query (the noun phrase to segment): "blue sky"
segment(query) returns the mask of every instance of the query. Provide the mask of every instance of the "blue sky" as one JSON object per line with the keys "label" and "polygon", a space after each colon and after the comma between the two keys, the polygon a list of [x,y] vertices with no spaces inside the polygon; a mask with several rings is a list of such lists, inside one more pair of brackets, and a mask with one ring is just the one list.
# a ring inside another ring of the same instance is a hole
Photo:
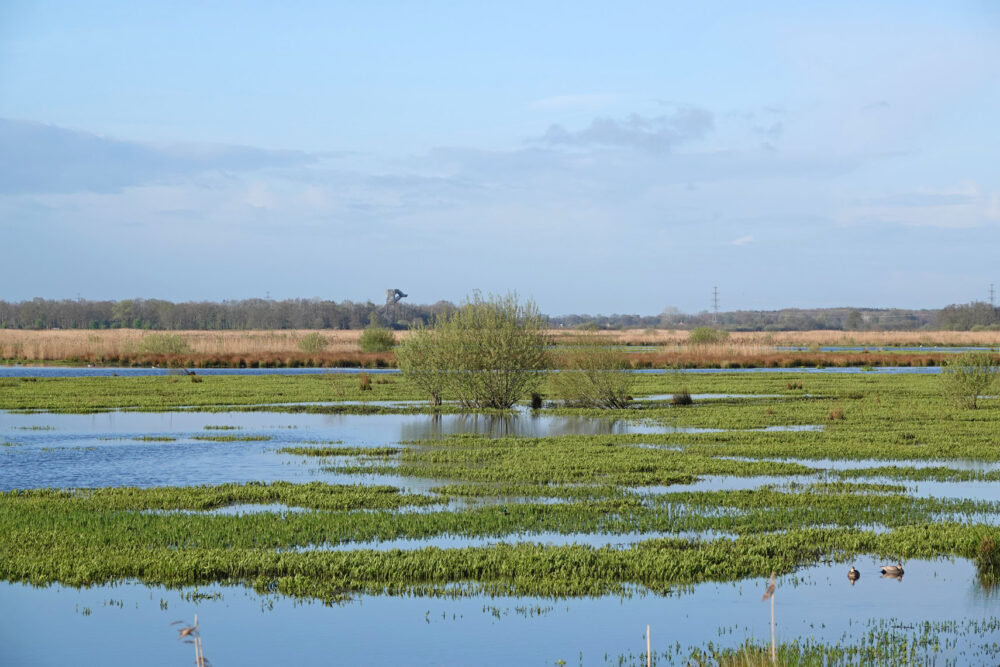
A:
{"label": "blue sky", "polygon": [[722,310],[837,306],[932,307],[987,298],[989,283],[1000,283],[1000,5],[992,2],[692,3],[426,3],[102,2],[0,3],[0,298],[150,298],[212,300],[270,295],[380,301],[386,287],[402,287],[414,302],[459,301],[474,289],[533,297],[545,313],[657,313],[671,306],[690,313],[708,309],[716,285]]}

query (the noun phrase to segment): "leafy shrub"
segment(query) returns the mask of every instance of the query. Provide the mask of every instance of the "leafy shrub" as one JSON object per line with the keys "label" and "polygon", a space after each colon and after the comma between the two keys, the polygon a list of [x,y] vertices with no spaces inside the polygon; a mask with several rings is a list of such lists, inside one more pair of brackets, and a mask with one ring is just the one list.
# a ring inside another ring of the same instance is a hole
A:
{"label": "leafy shrub", "polygon": [[516,294],[484,297],[476,293],[456,311],[438,319],[432,329],[417,329],[396,351],[397,360],[404,376],[431,395],[432,401],[438,402],[445,389],[454,394],[464,407],[507,409],[537,387],[541,381],[540,372],[547,364],[547,339],[542,318],[533,302],[520,303]]}
{"label": "leafy shrub", "polygon": [[178,355],[187,353],[191,350],[183,337],[177,334],[155,334],[148,334],[140,340],[136,348],[137,353],[141,354],[162,355]]}
{"label": "leafy shrub", "polygon": [[975,560],[980,581],[984,588],[992,588],[1000,579],[1000,545],[990,536],[984,536],[976,551]]}
{"label": "leafy shrub", "polygon": [[298,346],[301,351],[312,354],[322,352],[327,346],[329,342],[325,337],[318,332],[312,332],[299,339]]}
{"label": "leafy shrub", "polygon": [[624,408],[628,406],[634,384],[635,376],[629,372],[627,362],[622,354],[604,346],[585,346],[566,354],[566,369],[550,375],[550,383],[555,393],[563,398],[567,405],[582,407],[617,408]]}
{"label": "leafy shrub", "polygon": [[373,321],[363,330],[359,342],[361,350],[366,353],[385,352],[391,351],[396,342],[393,332],[389,329],[378,324],[373,316]]}
{"label": "leafy shrub", "polygon": [[680,406],[693,405],[693,399],[687,388],[683,388],[673,395],[670,401],[671,405]]}
{"label": "leafy shrub", "polygon": [[945,394],[956,404],[961,407],[973,409],[977,408],[978,397],[988,392],[1000,376],[1000,367],[992,354],[984,352],[972,352],[958,355],[941,368]]}
{"label": "leafy shrub", "polygon": [[729,337],[729,332],[724,330],[715,329],[710,327],[698,327],[693,329],[689,333],[688,342],[693,345],[716,344],[725,342]]}

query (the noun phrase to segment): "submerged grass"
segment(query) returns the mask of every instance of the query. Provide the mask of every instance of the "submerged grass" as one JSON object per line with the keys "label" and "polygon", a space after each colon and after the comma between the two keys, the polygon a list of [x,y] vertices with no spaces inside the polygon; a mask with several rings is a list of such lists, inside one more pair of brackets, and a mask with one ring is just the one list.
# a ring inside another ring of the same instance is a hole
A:
{"label": "submerged grass", "polygon": [[[986,399],[977,410],[959,410],[945,401],[934,376],[850,376],[740,375],[637,376],[634,395],[749,394],[756,397],[698,401],[682,408],[655,403],[614,413],[653,424],[649,434],[558,435],[547,438],[452,436],[402,447],[382,442],[373,447],[300,445],[276,451],[306,457],[355,457],[336,468],[341,473],[389,473],[401,479],[439,480],[431,495],[401,493],[397,488],[284,483],[148,489],[26,490],[0,492],[0,579],[80,585],[132,578],[158,584],[244,583],[260,590],[331,600],[355,593],[503,594],[569,596],[627,592],[638,586],[656,592],[702,581],[730,581],[862,554],[898,559],[949,556],[995,560],[1000,530],[981,522],[1000,516],[999,504],[967,499],[913,498],[896,481],[997,481],[1000,471],[962,469],[955,460],[1000,461],[1000,410],[995,399]],[[274,404],[361,399],[356,376],[250,377],[215,377],[198,384],[169,382],[167,377],[0,381],[0,408],[20,410],[198,409],[233,410],[414,412],[424,407]],[[418,542],[412,550],[328,552],[323,546],[401,539],[500,537],[512,544],[440,550]],[[538,545],[530,539],[538,533],[657,535],[628,548]],[[776,478],[751,491],[698,491],[684,486],[709,476]],[[216,516],[197,512],[236,504],[278,504],[320,511]],[[402,381],[372,384],[364,393],[381,402],[418,398]],[[856,470],[816,471],[822,459],[893,461]],[[537,416],[606,417],[603,410],[556,408],[533,412]],[[250,433],[197,437],[225,442],[268,439]],[[714,539],[689,539],[690,532],[736,536]],[[930,467],[901,466],[898,461],[941,461]],[[768,429],[817,425],[822,430],[790,431]]]}

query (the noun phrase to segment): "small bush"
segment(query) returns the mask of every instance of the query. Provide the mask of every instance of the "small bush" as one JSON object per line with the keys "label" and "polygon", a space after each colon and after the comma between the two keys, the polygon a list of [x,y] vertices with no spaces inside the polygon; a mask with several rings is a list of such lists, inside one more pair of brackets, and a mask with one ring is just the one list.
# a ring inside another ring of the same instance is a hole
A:
{"label": "small bush", "polygon": [[990,536],[984,536],[976,551],[975,560],[978,574],[980,582],[984,588],[991,588],[996,585],[1000,576],[1000,545]]}
{"label": "small bush", "polygon": [[328,346],[328,340],[318,332],[312,332],[299,339],[298,344],[298,348],[305,353],[319,353]]}
{"label": "small bush", "polygon": [[845,419],[845,417],[842,408],[837,407],[829,411],[828,418],[831,420],[841,420]]}
{"label": "small bush", "polygon": [[136,350],[139,354],[162,355],[177,355],[184,354],[189,352],[189,346],[182,336],[175,334],[148,334],[141,339],[137,346]]}
{"label": "small bush", "polygon": [[799,390],[803,389],[803,384],[800,380],[786,383],[786,388],[790,390],[794,390],[798,389]]}
{"label": "small bush", "polygon": [[961,407],[973,409],[977,408],[978,397],[988,392],[996,383],[997,379],[1000,375],[1000,367],[992,354],[983,352],[971,352],[959,355],[942,368],[942,380],[944,384],[944,392],[954,403]]}
{"label": "small bush", "polygon": [[627,407],[636,376],[630,372],[624,355],[612,349],[600,346],[584,346],[566,355],[566,370],[558,371],[550,376],[550,385],[556,394],[562,397],[567,405],[581,407],[593,407],[614,409]]}
{"label": "small bush", "polygon": [[373,322],[366,327],[362,333],[359,342],[362,352],[369,353],[378,353],[391,351],[395,344],[395,338],[392,331]]}
{"label": "small bush", "polygon": [[725,342],[729,337],[729,332],[724,330],[715,329],[710,327],[697,327],[689,332],[688,342],[693,345],[716,344]]}
{"label": "small bush", "polygon": [[372,384],[370,376],[366,373],[361,373],[359,376],[359,391],[372,391]]}
{"label": "small bush", "polygon": [[693,399],[687,388],[683,388],[674,394],[671,399],[670,404],[676,406],[685,406],[693,404]]}

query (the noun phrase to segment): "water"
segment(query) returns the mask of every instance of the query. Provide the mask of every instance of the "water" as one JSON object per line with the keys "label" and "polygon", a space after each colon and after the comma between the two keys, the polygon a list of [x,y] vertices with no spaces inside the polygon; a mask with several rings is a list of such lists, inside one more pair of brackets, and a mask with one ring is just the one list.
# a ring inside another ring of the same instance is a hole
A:
{"label": "water", "polygon": [[[439,482],[385,475],[346,475],[322,471],[315,461],[303,461],[303,457],[276,453],[282,447],[334,442],[344,446],[381,446],[444,437],[452,434],[475,433],[492,437],[511,436],[602,435],[635,433],[716,432],[720,429],[699,429],[601,417],[539,415],[523,409],[508,415],[457,414],[447,415],[370,415],[246,412],[134,412],[114,411],[94,414],[0,413],[0,441],[13,441],[17,446],[0,447],[0,489],[62,487],[193,485],[272,480],[389,484],[420,492]],[[264,441],[203,441],[195,438],[212,436],[265,437]],[[231,430],[205,429],[209,426],[239,427]],[[164,442],[143,441],[147,438],[174,438]]]}
{"label": "water", "polygon": [[[5,664],[45,667],[77,664],[174,666],[193,660],[192,647],[177,640],[177,619],[190,623],[197,613],[206,657],[215,665],[385,665],[553,665],[560,659],[571,665],[618,664],[618,655],[644,653],[646,624],[650,624],[652,651],[661,654],[681,643],[683,661],[692,646],[736,647],[749,638],[762,645],[770,640],[769,605],[759,599],[767,582],[761,577],[738,582],[697,584],[666,597],[636,592],[629,597],[609,596],[563,600],[529,597],[442,598],[359,596],[345,604],[329,606],[258,594],[237,586],[200,587],[197,592],[217,599],[190,600],[193,589],[174,590],[131,583],[78,590],[61,586],[38,589],[20,584],[0,583],[0,651]],[[812,566],[778,579],[775,600],[778,642],[806,636],[829,642],[860,643],[869,629],[883,625],[895,635],[914,636],[925,623],[955,623],[955,630],[942,630],[942,650],[928,660],[956,659],[962,664],[997,664],[997,653],[982,647],[1000,641],[994,622],[1000,600],[977,587],[973,565],[963,560],[907,561],[902,581],[880,578],[877,560],[865,557],[853,561],[862,576],[852,587],[845,576],[850,563]],[[977,631],[967,631],[972,622],[984,623]]]}
{"label": "water", "polygon": [[[665,598],[636,589],[630,597],[609,596],[564,600],[523,597],[428,598],[409,596],[359,596],[346,604],[332,607],[255,593],[240,586],[210,586],[199,591],[222,596],[195,603],[179,591],[133,583],[78,590],[57,585],[40,589],[0,581],[0,665],[124,664],[175,665],[191,660],[191,647],[178,641],[172,621],[200,619],[206,654],[213,664],[418,664],[551,665],[560,660],[573,664],[617,664],[619,654],[644,652],[646,623],[652,625],[653,649],[661,653],[680,641],[686,655],[694,645],[739,646],[747,637],[762,643],[769,639],[768,606],[760,603],[762,578],[727,584],[702,583]],[[665,433],[672,427],[651,422],[531,414],[523,410],[507,416],[465,415],[346,415],[252,412],[113,412],[85,415],[0,413],[0,442],[13,441],[17,446],[0,447],[0,488],[182,485],[275,480],[389,484],[420,494],[445,481],[381,474],[354,475],[325,472],[314,458],[275,453],[279,447],[330,442],[353,447],[392,445],[457,433],[542,436],[566,434]],[[780,579],[777,597],[778,641],[809,637],[830,642],[859,642],[872,625],[884,622],[905,626],[951,621],[963,624],[996,618],[1000,599],[980,591],[969,561],[909,561],[903,581],[880,579],[874,559],[858,558],[862,579],[852,588],[845,577],[848,564],[819,564]],[[426,539],[315,546],[333,549],[375,549],[454,548],[520,542],[623,547],[667,533],[584,534],[524,533],[499,537],[436,536]],[[919,466],[945,463],[950,467],[989,471],[997,466],[978,462],[844,461],[786,459],[818,468],[815,476],[773,477],[706,476],[692,485],[633,488],[635,494],[744,489],[828,480],[840,469],[894,465]],[[979,645],[1000,642],[999,631],[992,625],[977,633],[953,632],[938,659],[952,658],[963,664],[997,664],[1000,655],[982,651]],[[949,483],[888,480],[918,494],[1000,500],[1000,483]],[[299,511],[281,504],[232,506],[211,511],[216,514]],[[197,436],[267,436],[269,441],[211,442],[195,440]],[[681,537],[716,539],[724,533],[680,533]],[[820,429],[819,424],[777,427],[788,431]],[[996,525],[997,515],[981,515],[973,520]],[[176,438],[165,442],[142,441],[143,436]],[[239,426],[234,430],[213,430],[206,426]]]}

